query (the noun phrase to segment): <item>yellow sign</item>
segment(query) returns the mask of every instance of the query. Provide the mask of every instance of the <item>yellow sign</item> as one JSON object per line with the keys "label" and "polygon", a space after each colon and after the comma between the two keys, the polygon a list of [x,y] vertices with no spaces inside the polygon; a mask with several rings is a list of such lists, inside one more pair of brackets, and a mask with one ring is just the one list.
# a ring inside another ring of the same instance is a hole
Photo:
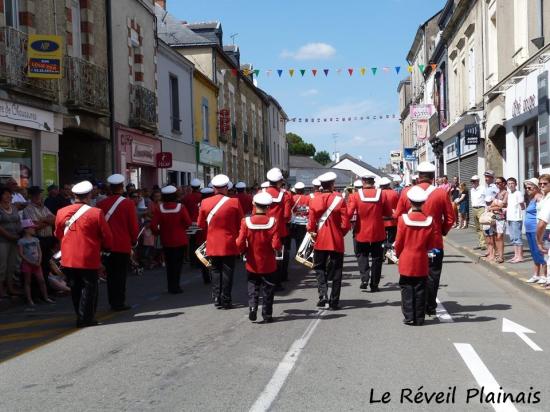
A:
{"label": "yellow sign", "polygon": [[29,35],[27,51],[28,69],[27,76],[31,78],[54,79],[59,79],[63,77],[62,70],[62,61],[63,57],[62,42],[62,37],[54,35]]}

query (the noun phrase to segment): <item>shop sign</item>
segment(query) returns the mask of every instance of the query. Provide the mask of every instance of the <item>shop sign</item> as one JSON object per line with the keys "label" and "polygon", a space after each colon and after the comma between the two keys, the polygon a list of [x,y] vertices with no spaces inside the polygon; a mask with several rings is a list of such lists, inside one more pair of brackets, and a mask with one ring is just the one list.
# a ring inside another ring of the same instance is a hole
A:
{"label": "shop sign", "polygon": [[545,166],[550,164],[550,144],[549,121],[548,89],[548,71],[545,71],[537,76],[538,96],[538,131],[539,153],[540,161],[541,165]]}
{"label": "shop sign", "polygon": [[524,113],[526,113],[536,108],[537,106],[537,99],[534,94],[524,99],[515,99],[512,105],[512,117],[516,117]]}
{"label": "shop sign", "polygon": [[390,159],[392,163],[394,162],[398,162],[402,160],[402,155],[400,151],[391,151],[390,154]]}
{"label": "shop sign", "polygon": [[219,128],[220,132],[222,135],[227,133],[230,129],[230,113],[229,109],[224,108],[219,111]]}
{"label": "shop sign", "polygon": [[29,35],[27,51],[28,65],[28,71],[27,76],[31,78],[54,79],[62,79],[62,37],[54,35]]}
{"label": "shop sign", "polygon": [[404,148],[404,160],[407,161],[414,161],[416,160],[415,149],[416,148]]}
{"label": "shop sign", "polygon": [[465,125],[464,131],[465,135],[465,145],[475,145],[475,146],[479,145],[480,133],[480,129],[479,124],[475,123],[471,124]]}
{"label": "shop sign", "polygon": [[434,111],[434,104],[418,104],[416,105],[411,105],[410,114],[412,121],[421,120],[428,120],[433,115]]}
{"label": "shop sign", "polygon": [[58,184],[58,173],[57,164],[58,162],[56,154],[46,153],[42,153],[42,176],[43,186],[46,187],[54,184]]}
{"label": "shop sign", "polygon": [[172,166],[172,153],[170,152],[160,152],[156,154],[156,164],[157,168],[171,168]]}
{"label": "shop sign", "polygon": [[54,113],[3,100],[0,100],[0,122],[2,122],[25,127],[44,131],[53,132],[54,128]]}
{"label": "shop sign", "polygon": [[202,164],[216,167],[223,168],[223,151],[219,148],[200,142],[198,148],[198,162]]}
{"label": "shop sign", "polygon": [[133,141],[132,144],[132,162],[137,162],[151,165],[155,167],[155,154],[154,147],[155,146],[139,142]]}

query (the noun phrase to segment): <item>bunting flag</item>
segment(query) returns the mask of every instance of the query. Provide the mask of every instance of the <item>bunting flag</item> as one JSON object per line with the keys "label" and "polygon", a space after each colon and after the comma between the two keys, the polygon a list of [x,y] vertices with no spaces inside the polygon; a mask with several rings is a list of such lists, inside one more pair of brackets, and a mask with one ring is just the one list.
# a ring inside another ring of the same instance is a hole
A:
{"label": "bunting flag", "polygon": [[353,68],[349,68],[348,71],[350,76],[354,75],[353,74],[354,69]]}
{"label": "bunting flag", "polygon": [[388,73],[390,71],[389,67],[383,67],[383,71],[386,73]]}
{"label": "bunting flag", "polygon": [[259,76],[260,70],[259,69],[255,69],[254,72],[255,76]]}
{"label": "bunting flag", "polygon": [[360,70],[361,77],[362,76],[364,76],[366,72],[366,68],[365,67],[361,67]]}
{"label": "bunting flag", "polygon": [[374,76],[375,74],[376,76],[376,73],[378,69],[376,67],[372,67],[371,70]]}
{"label": "bunting flag", "polygon": [[302,76],[303,77],[306,71],[305,69],[301,69],[300,72]]}
{"label": "bunting flag", "polygon": [[421,73],[424,73],[425,69],[425,65],[419,64],[418,67]]}
{"label": "bunting flag", "polygon": [[342,71],[342,69],[340,68],[338,69],[337,70],[337,74],[340,75],[341,75]]}
{"label": "bunting flag", "polygon": [[236,69],[231,69],[232,74],[233,76],[237,76],[238,70]]}
{"label": "bunting flag", "polygon": [[409,65],[407,68],[408,72],[411,73],[413,72],[413,66]]}
{"label": "bunting flag", "polygon": [[291,77],[293,77],[295,70],[293,69],[289,69],[290,78]]}
{"label": "bunting flag", "polygon": [[312,73],[314,77],[315,77],[317,73],[317,69],[312,69]]}
{"label": "bunting flag", "polygon": [[244,76],[248,77],[250,74],[252,72],[248,69],[243,69],[242,72]]}
{"label": "bunting flag", "polygon": [[399,74],[401,67],[399,66],[395,66],[396,75],[397,74]]}
{"label": "bunting flag", "polygon": [[289,119],[288,122],[295,123],[306,123],[310,124],[315,123],[323,123],[346,122],[358,121],[381,120],[399,120],[399,116],[395,114],[388,114],[384,115],[374,115],[352,116],[319,117],[308,117],[300,118],[294,117]]}
{"label": "bunting flag", "polygon": [[283,70],[279,69],[278,71],[277,69],[277,72],[280,78],[282,76]]}
{"label": "bunting flag", "polygon": [[266,71],[267,76],[270,77],[272,74],[272,70],[270,69]]}
{"label": "bunting flag", "polygon": [[323,70],[326,77],[327,75],[328,77],[329,70],[330,69],[325,69]]}

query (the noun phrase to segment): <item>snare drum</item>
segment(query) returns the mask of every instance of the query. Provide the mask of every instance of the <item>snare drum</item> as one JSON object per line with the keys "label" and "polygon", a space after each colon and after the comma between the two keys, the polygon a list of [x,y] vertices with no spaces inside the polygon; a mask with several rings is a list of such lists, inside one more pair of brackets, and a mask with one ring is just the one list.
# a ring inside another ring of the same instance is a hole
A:
{"label": "snare drum", "polygon": [[203,244],[196,249],[195,254],[196,256],[199,260],[206,268],[210,268],[212,265],[212,263],[210,259],[206,253],[206,242],[203,243]]}
{"label": "snare drum", "polygon": [[309,233],[306,234],[299,248],[298,249],[296,257],[296,261],[304,265],[309,268],[313,268],[313,264],[314,248],[315,243],[313,239]]}

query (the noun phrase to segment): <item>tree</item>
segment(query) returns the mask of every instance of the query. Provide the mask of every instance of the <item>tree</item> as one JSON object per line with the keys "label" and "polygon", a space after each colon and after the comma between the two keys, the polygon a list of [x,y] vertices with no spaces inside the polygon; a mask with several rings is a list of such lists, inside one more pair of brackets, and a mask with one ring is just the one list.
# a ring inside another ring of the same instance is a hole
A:
{"label": "tree", "polygon": [[313,160],[314,160],[324,166],[331,162],[331,158],[329,153],[328,152],[323,150],[324,151],[317,152],[313,158]]}
{"label": "tree", "polygon": [[289,154],[293,155],[314,156],[316,152],[316,148],[313,144],[307,143],[302,139],[302,137],[294,133],[287,133],[286,137],[289,145]]}

